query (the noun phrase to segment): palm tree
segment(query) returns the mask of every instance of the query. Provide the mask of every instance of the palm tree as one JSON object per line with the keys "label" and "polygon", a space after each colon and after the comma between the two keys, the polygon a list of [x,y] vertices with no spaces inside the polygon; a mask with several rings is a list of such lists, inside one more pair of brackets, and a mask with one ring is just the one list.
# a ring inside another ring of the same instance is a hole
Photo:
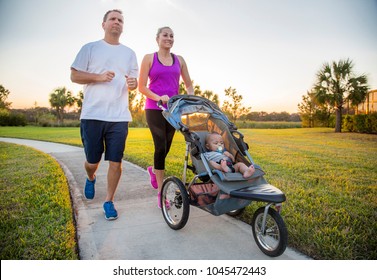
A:
{"label": "palm tree", "polygon": [[82,109],[82,105],[84,97],[83,91],[81,89],[78,94],[78,97],[76,98],[76,102],[78,109],[78,113],[81,113]]}
{"label": "palm tree", "polygon": [[57,113],[58,120],[58,124],[64,123],[63,122],[63,118],[64,110],[66,106],[70,106],[69,107],[74,105],[76,101],[76,97],[72,96],[72,92],[68,91],[67,91],[65,87],[60,87],[62,88],[57,88],[51,93],[50,94],[50,98],[49,100],[51,107],[55,109]]}
{"label": "palm tree", "polygon": [[368,90],[366,75],[356,76],[353,72],[353,62],[349,59],[348,59],[337,62],[333,61],[331,64],[327,63],[324,63],[321,69],[317,73],[317,81],[314,86],[314,92],[318,101],[323,104],[327,104],[336,110],[336,119],[335,132],[341,132],[342,120],[342,110],[344,105],[348,102],[355,106],[365,100]]}
{"label": "palm tree", "polygon": [[[192,82],[194,86],[194,95],[203,97],[208,99],[213,102],[217,105],[219,105],[219,97],[218,95],[213,93],[212,91],[206,90],[204,92],[201,90],[199,85],[194,85],[194,81],[192,81]],[[186,90],[184,82],[182,80],[179,85],[179,93],[182,94],[187,94],[187,90]]]}
{"label": "palm tree", "polygon": [[201,96],[206,98],[213,102],[214,103],[219,106],[220,100],[219,102],[219,97],[218,95],[213,93],[212,91],[206,90],[205,91],[201,93]]}

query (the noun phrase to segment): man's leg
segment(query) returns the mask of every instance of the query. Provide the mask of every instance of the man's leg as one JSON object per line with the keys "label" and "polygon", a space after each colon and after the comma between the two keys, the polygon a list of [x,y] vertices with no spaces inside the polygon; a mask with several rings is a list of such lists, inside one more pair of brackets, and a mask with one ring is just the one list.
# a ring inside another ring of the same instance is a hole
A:
{"label": "man's leg", "polygon": [[84,167],[86,171],[88,179],[93,182],[95,179],[95,175],[101,160],[102,154],[104,150],[103,142],[102,137],[103,131],[103,122],[92,120],[88,120],[82,119],[80,126],[80,132],[83,145],[86,157],[86,160],[84,164]]}
{"label": "man's leg", "polygon": [[105,143],[106,147],[105,152],[105,158],[109,163],[108,171],[107,176],[107,194],[105,200],[106,202],[110,201],[113,202],[118,185],[121,177],[122,169],[122,160],[125,147],[125,143],[127,138],[128,132],[128,122],[120,122],[116,123],[107,123],[105,138]]}
{"label": "man's leg", "polygon": [[88,179],[91,181],[93,181],[95,178],[95,174],[98,168],[99,164],[99,162],[94,164],[88,163],[86,160],[84,165],[87,175]]}
{"label": "man's leg", "polygon": [[107,195],[105,201],[114,201],[114,196],[120,180],[122,171],[122,164],[121,162],[117,162],[109,161],[109,165],[107,177],[107,183],[108,181],[107,190]]}

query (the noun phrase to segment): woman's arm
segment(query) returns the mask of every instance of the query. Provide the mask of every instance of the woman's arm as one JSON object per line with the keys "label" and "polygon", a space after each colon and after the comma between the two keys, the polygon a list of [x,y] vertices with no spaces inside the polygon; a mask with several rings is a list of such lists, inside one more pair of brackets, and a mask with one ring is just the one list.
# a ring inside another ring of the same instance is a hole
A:
{"label": "woman's arm", "polygon": [[145,55],[142,61],[140,69],[139,81],[139,85],[138,87],[139,91],[143,94],[148,98],[157,101],[162,100],[163,104],[167,102],[169,98],[167,95],[161,96],[158,95],[152,92],[147,86],[148,80],[148,76],[153,60],[153,54],[149,54]]}
{"label": "woman's arm", "polygon": [[194,94],[194,90],[191,79],[189,73],[187,65],[185,61],[182,56],[178,56],[180,62],[181,68],[181,76],[183,80],[188,94]]}

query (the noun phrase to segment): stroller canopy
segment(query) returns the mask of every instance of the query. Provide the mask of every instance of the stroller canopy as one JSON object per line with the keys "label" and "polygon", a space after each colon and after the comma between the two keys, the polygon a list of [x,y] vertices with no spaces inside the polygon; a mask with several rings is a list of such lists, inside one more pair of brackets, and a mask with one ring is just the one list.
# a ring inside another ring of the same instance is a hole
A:
{"label": "stroller canopy", "polygon": [[168,122],[177,130],[184,130],[188,128],[182,121],[182,116],[194,114],[207,114],[213,118],[222,120],[227,126],[231,128],[236,129],[233,123],[229,121],[228,117],[224,114],[216,104],[207,99],[203,97],[192,95],[176,95],[169,99],[167,106],[168,109],[162,112],[163,115]]}

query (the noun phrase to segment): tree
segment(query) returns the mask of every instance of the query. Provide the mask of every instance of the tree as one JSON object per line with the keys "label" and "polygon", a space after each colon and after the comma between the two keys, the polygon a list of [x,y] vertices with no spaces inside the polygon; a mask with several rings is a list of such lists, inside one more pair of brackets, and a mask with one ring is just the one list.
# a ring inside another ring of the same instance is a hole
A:
{"label": "tree", "polygon": [[237,90],[230,87],[227,89],[225,89],[225,96],[229,99],[225,101],[224,101],[223,105],[221,109],[232,119],[232,122],[236,122],[237,119],[242,115],[248,114],[250,112],[251,108],[251,107],[245,108],[247,107],[242,106],[242,102],[243,98],[242,95],[237,94]]}
{"label": "tree", "polygon": [[5,89],[1,84],[0,87],[0,109],[10,109],[11,102],[6,102],[7,99],[10,93],[11,92],[7,89]]}
{"label": "tree", "polygon": [[142,94],[137,91],[138,90],[132,90],[134,91],[129,91],[129,108],[133,119],[132,124],[139,127],[144,126],[146,121],[145,122],[144,106],[146,101],[146,97]]}
{"label": "tree", "polygon": [[52,108],[56,110],[57,115],[59,124],[63,123],[64,114],[65,110],[65,107],[69,107],[73,106],[76,102],[76,98],[71,94],[73,93],[69,91],[64,87],[59,87],[61,88],[56,88],[51,94],[50,92],[50,97],[49,101]]}
{"label": "tree", "polygon": [[219,105],[219,97],[218,95],[213,93],[212,91],[206,90],[200,95],[200,96],[204,97],[208,99],[217,105]]}
{"label": "tree", "polygon": [[298,104],[299,114],[301,118],[303,127],[309,127],[324,126],[328,127],[331,114],[333,109],[326,104],[320,104],[316,98],[316,93],[308,91],[306,96],[302,96],[302,102]]}
{"label": "tree", "polygon": [[321,69],[317,73],[317,79],[313,91],[316,96],[316,98],[320,104],[327,104],[335,110],[336,116],[335,132],[341,132],[342,120],[342,110],[345,103],[350,102],[353,107],[365,100],[368,92],[367,79],[366,75],[356,76],[353,72],[353,62],[349,59],[337,61],[333,61],[330,65],[329,63],[324,63]]}
{"label": "tree", "polygon": [[84,95],[82,90],[80,90],[78,94],[78,97],[76,98],[76,102],[78,109],[78,113],[81,113],[82,109],[83,99],[84,99]]}
{"label": "tree", "polygon": [[315,126],[314,121],[315,115],[317,108],[317,102],[315,99],[315,94],[312,92],[308,91],[306,96],[303,95],[302,98],[303,101],[299,104],[298,103],[298,107],[303,124],[304,127],[309,127],[311,128]]}
{"label": "tree", "polygon": [[[183,81],[181,81],[179,85],[179,94],[187,94],[186,86],[185,85]],[[194,81],[192,81],[193,86],[194,90],[194,95],[199,95],[200,97],[201,93],[201,90],[199,85],[194,85]]]}
{"label": "tree", "polygon": [[[219,105],[219,96],[211,91],[205,90],[203,93],[199,85],[194,85],[194,95],[203,97],[208,99],[213,102],[217,105]],[[183,81],[182,81],[179,86],[179,93],[182,94],[187,94],[187,90],[186,89]],[[192,83],[194,84],[193,80]]]}

